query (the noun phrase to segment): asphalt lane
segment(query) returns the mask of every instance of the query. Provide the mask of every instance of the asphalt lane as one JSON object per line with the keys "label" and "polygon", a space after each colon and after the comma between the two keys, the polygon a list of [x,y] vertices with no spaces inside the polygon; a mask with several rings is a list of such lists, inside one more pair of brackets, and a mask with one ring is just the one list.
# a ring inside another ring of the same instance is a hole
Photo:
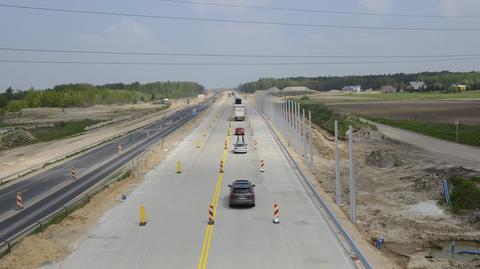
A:
{"label": "asphalt lane", "polygon": [[[255,132],[252,138],[249,128],[246,136],[249,148],[248,154],[237,155],[223,149],[229,118],[232,110],[233,98],[227,102],[217,103],[211,113],[197,128],[176,147],[162,163],[146,175],[144,182],[123,202],[110,210],[99,220],[98,224],[78,246],[76,250],[62,262],[44,267],[65,269],[94,268],[246,268],[354,268],[351,262],[301,184],[260,117],[253,109],[246,107]],[[256,206],[252,208],[228,208],[228,184],[237,179],[249,179],[256,184]],[[219,198],[214,225],[208,225],[208,204]],[[147,213],[147,226],[138,226],[140,205],[144,205]],[[274,202],[280,203],[280,224],[272,224]],[[225,174],[219,174],[219,163],[223,156],[225,160]],[[176,174],[176,160],[182,161],[182,174]],[[266,171],[261,174],[259,164],[262,159],[266,162]],[[232,127],[239,126],[246,127],[246,122],[235,122]],[[257,140],[260,149],[253,149],[253,138]],[[201,147],[196,149],[196,141],[201,137]],[[207,138],[201,135],[203,128],[207,129]],[[236,140],[232,135],[231,142]]]}

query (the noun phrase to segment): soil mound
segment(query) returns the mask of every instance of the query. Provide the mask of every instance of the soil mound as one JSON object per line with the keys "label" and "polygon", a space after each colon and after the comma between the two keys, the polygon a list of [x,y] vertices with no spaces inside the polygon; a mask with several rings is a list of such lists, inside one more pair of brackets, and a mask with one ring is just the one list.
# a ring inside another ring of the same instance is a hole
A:
{"label": "soil mound", "polygon": [[399,166],[403,164],[402,163],[397,156],[396,156],[389,152],[385,150],[374,150],[367,156],[366,161],[368,165],[381,168],[387,168],[395,166]]}
{"label": "soil mound", "polygon": [[14,129],[10,131],[5,133],[0,136],[0,150],[12,148],[19,146],[30,144],[38,140],[31,134],[31,133],[23,129]]}

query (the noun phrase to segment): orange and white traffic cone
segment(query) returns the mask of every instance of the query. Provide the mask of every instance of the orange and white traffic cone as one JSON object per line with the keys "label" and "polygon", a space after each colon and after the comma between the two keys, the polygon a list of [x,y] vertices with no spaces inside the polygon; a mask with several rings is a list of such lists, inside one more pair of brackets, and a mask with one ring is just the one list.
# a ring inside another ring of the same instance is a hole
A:
{"label": "orange and white traffic cone", "polygon": [[278,204],[274,204],[273,207],[274,211],[273,209],[274,216],[273,221],[274,224],[278,224],[280,223],[279,216],[279,206]]}
{"label": "orange and white traffic cone", "polygon": [[265,167],[265,164],[263,160],[261,160],[260,163],[260,172],[265,172],[264,165]]}
{"label": "orange and white traffic cone", "polygon": [[209,218],[208,223],[209,225],[213,225],[214,223],[214,209],[213,204],[209,204],[209,216],[208,216]]}
{"label": "orange and white traffic cone", "polygon": [[16,209],[19,210],[23,209],[24,207],[23,200],[23,196],[21,192],[18,192],[16,196]]}

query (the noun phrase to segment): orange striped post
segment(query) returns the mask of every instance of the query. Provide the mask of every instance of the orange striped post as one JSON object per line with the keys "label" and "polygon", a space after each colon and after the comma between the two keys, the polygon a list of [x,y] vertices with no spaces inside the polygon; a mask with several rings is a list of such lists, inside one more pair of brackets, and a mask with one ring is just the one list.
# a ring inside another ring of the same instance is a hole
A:
{"label": "orange striped post", "polygon": [[263,160],[261,160],[260,163],[260,172],[265,172],[265,168],[264,170],[265,164]]}
{"label": "orange striped post", "polygon": [[256,138],[254,141],[254,148],[257,149],[258,149],[258,146]]}
{"label": "orange striped post", "polygon": [[226,139],[224,145],[224,150],[228,150],[227,141]]}
{"label": "orange striped post", "polygon": [[209,217],[208,223],[209,225],[213,225],[214,223],[214,208],[213,204],[209,204],[209,210],[208,214],[209,213],[208,217]]}
{"label": "orange striped post", "polygon": [[254,135],[254,131],[252,126],[251,131],[251,135],[253,136]]}
{"label": "orange striped post", "polygon": [[73,179],[78,179],[77,172],[76,174],[76,170],[73,166],[71,169],[71,175]]}
{"label": "orange striped post", "polygon": [[273,221],[274,224],[278,224],[280,223],[279,216],[279,206],[278,204],[274,204],[273,207],[274,211],[273,209],[274,216]]}
{"label": "orange striped post", "polygon": [[23,200],[23,196],[21,192],[18,192],[16,196],[16,209],[19,210],[23,209],[24,207]]}
{"label": "orange striped post", "polygon": [[224,173],[224,163],[222,159],[220,162],[220,168],[219,172],[222,173]]}

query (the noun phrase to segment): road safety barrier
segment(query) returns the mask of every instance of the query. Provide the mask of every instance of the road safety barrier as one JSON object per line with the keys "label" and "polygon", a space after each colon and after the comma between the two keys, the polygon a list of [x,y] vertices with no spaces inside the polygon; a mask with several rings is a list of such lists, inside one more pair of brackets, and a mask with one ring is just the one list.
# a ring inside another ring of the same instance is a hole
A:
{"label": "road safety barrier", "polygon": [[258,149],[258,146],[256,138],[254,141],[254,148],[257,149]]}
{"label": "road safety barrier", "polygon": [[[257,110],[259,114],[264,120],[267,127],[274,137],[276,142],[280,149],[287,158],[287,161],[292,164],[301,179],[301,182],[304,183],[305,188],[309,190],[313,197],[319,204],[322,212],[326,212],[326,219],[331,221],[331,228],[333,232],[339,236],[339,240],[343,239],[346,243],[345,247],[348,253],[347,246],[356,255],[365,269],[373,269],[372,265],[369,262],[366,257],[352,238],[345,229],[340,221],[332,210],[325,201],[320,195],[310,181],[304,174],[297,163],[290,154],[285,146],[280,140],[278,135],[273,128],[271,124],[267,119],[266,115],[259,110]],[[258,105],[261,102],[257,102]],[[260,109],[262,108],[260,105]]]}
{"label": "road safety barrier", "polygon": [[142,204],[140,207],[140,218],[139,225],[141,226],[145,226],[147,224],[145,208]]}
{"label": "road safety barrier", "polygon": [[177,174],[181,174],[181,163],[179,159],[177,162]]}
{"label": "road safety barrier", "polygon": [[213,225],[214,223],[214,208],[213,204],[209,204],[209,208],[208,217],[209,218],[208,223],[209,225]]}
{"label": "road safety barrier", "polygon": [[219,171],[220,173],[224,173],[224,163],[222,159],[220,162],[220,167]]}
{"label": "road safety barrier", "polygon": [[18,192],[16,196],[16,209],[19,210],[23,209],[24,207],[23,200],[23,196],[21,192]]}
{"label": "road safety barrier", "polygon": [[264,160],[261,160],[260,163],[260,172],[265,172],[265,165]]}
{"label": "road safety barrier", "polygon": [[203,135],[205,138],[206,134],[206,129],[204,127],[203,132],[202,136]]}
{"label": "road safety barrier", "polygon": [[251,136],[254,136],[254,131],[252,127],[251,130]]}
{"label": "road safety barrier", "polygon": [[78,179],[77,172],[76,174],[76,170],[73,166],[71,169],[71,177],[74,179]]}
{"label": "road safety barrier", "polygon": [[224,145],[224,150],[228,150],[227,141],[226,139]]}
{"label": "road safety barrier", "polygon": [[279,204],[275,203],[273,206],[273,222],[274,224],[278,224],[280,223],[279,214]]}
{"label": "road safety barrier", "polygon": [[197,140],[197,144],[196,148],[200,148],[201,142],[199,137]]}

